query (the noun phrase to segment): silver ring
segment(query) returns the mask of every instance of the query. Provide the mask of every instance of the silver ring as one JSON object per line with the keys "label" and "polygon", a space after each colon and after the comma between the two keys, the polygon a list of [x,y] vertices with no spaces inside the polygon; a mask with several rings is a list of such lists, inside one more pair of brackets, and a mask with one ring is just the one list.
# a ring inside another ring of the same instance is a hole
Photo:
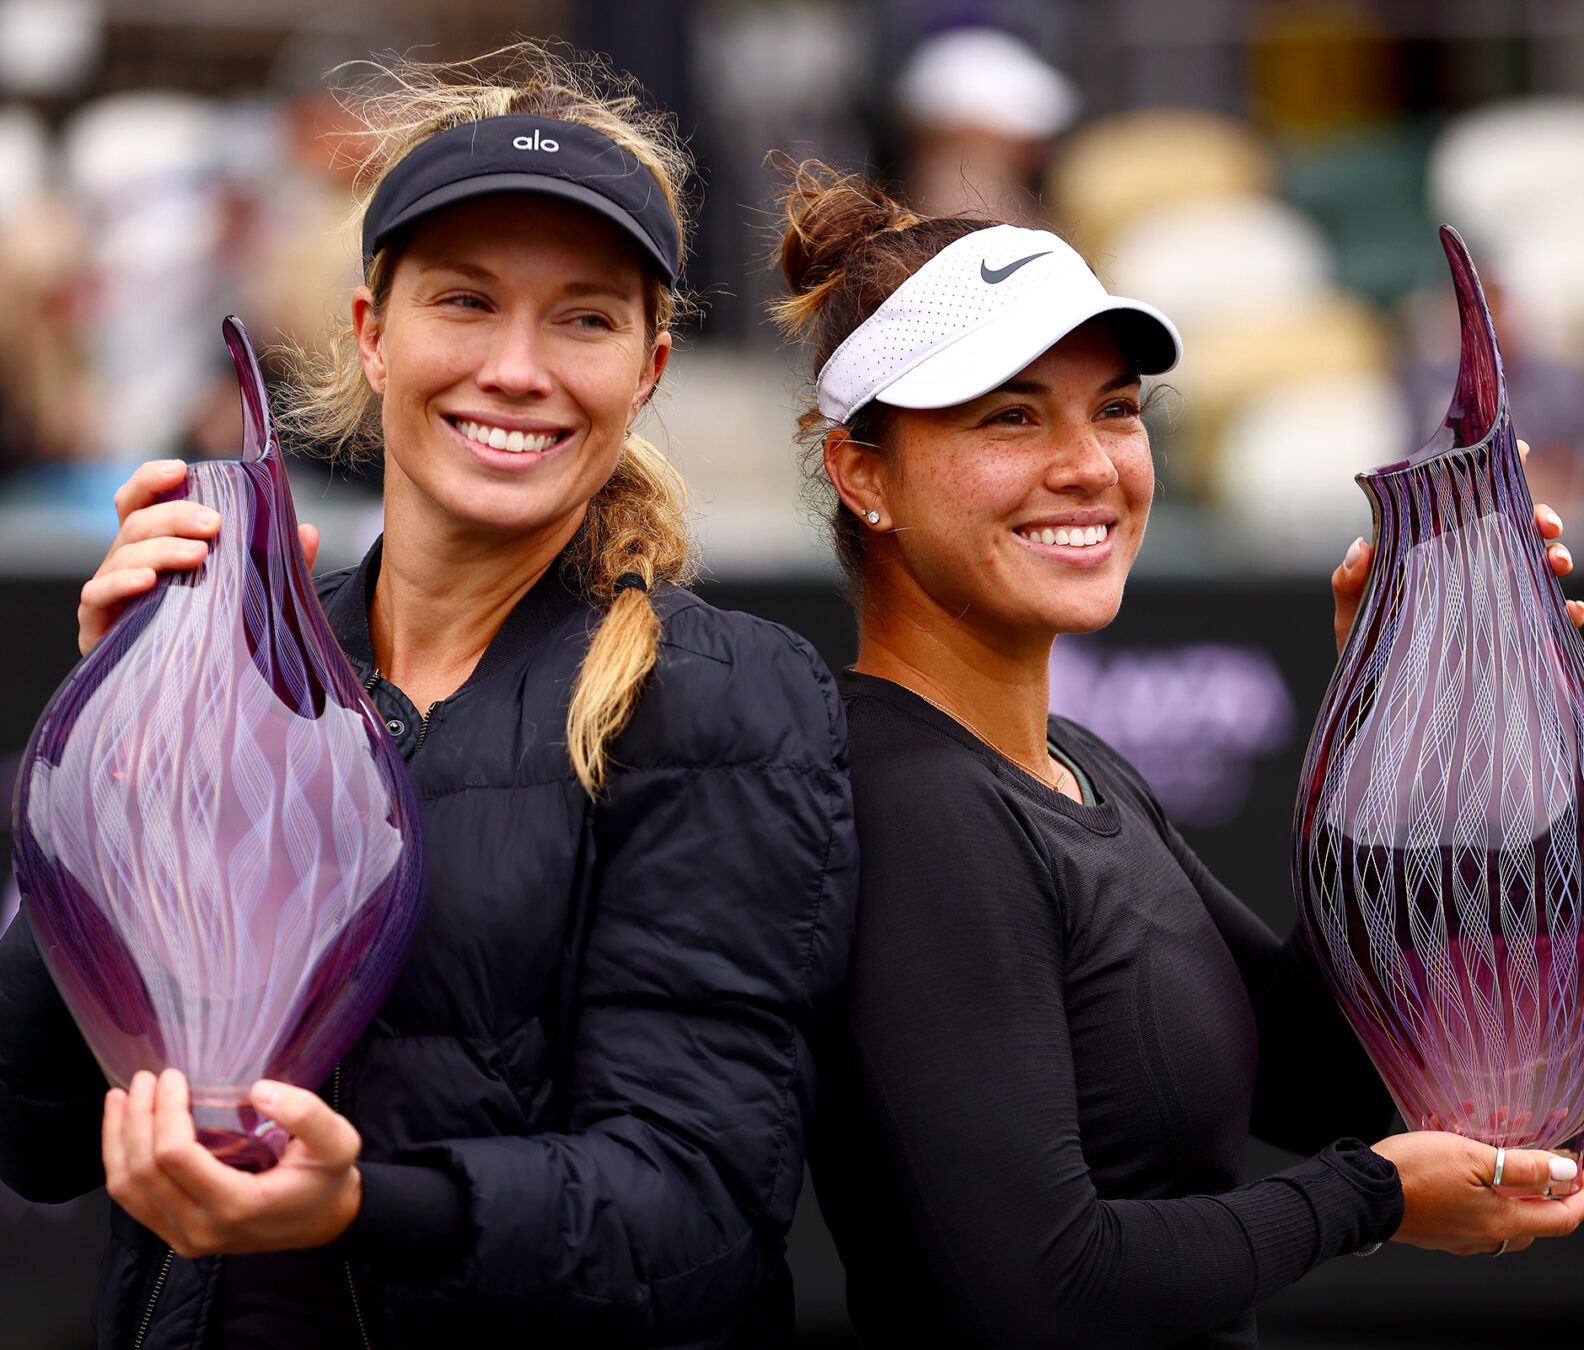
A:
{"label": "silver ring", "polygon": [[[1506,1151],[1505,1146],[1498,1146],[1496,1154],[1496,1158],[1493,1178],[1490,1184],[1493,1188],[1498,1187],[1502,1184]],[[1505,1250],[1505,1241],[1502,1249]]]}
{"label": "silver ring", "polygon": [[1509,1246],[1509,1239],[1503,1239],[1499,1247],[1488,1255],[1494,1257],[1498,1257],[1505,1253]]}

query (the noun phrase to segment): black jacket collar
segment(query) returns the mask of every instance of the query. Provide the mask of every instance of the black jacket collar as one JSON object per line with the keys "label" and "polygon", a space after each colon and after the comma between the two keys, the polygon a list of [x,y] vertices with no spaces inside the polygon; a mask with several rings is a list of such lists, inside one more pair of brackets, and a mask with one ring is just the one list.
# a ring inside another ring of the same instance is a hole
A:
{"label": "black jacket collar", "polygon": [[[483,654],[467,683],[484,678],[514,654],[538,644],[578,608],[590,608],[569,577],[564,553],[519,601]],[[368,617],[381,562],[383,537],[376,540],[360,563],[338,584],[329,577],[330,585],[320,595],[330,627],[344,653],[365,678],[376,666]]]}

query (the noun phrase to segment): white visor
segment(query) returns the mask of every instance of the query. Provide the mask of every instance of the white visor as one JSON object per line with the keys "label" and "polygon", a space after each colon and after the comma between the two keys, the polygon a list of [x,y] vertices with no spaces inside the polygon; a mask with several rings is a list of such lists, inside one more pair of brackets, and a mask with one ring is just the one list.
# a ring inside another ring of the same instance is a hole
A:
{"label": "white visor", "polygon": [[948,245],[897,288],[832,354],[817,378],[818,410],[833,421],[844,422],[871,399],[914,410],[945,407],[968,401],[998,387],[1083,323],[1101,314],[1114,316],[1116,333],[1130,362],[1140,375],[1168,371],[1181,357],[1181,341],[1175,326],[1153,306],[1109,294],[1078,253],[1053,232],[999,224],[970,234]]}

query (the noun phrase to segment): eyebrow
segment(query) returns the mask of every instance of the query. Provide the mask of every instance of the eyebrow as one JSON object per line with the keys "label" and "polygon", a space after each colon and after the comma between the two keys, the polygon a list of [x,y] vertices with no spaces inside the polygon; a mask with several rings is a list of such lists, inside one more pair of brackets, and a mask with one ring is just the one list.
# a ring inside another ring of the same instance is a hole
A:
{"label": "eyebrow", "polygon": [[[1048,395],[1052,392],[1050,386],[1040,381],[1014,379],[999,386],[990,392],[1037,396]],[[1098,392],[1103,394],[1141,383],[1141,377],[1137,372],[1124,371],[1104,384]]]}
{"label": "eyebrow", "polygon": [[420,270],[425,275],[438,272],[452,272],[482,281],[491,281],[496,280],[495,274],[487,269],[467,262],[449,261],[437,261],[424,264]]}
{"label": "eyebrow", "polygon": [[[500,278],[488,268],[463,261],[437,261],[423,265],[421,270],[425,274],[451,272],[485,283],[496,283]],[[565,295],[572,298],[603,295],[623,300],[633,300],[632,296],[625,290],[609,282],[590,280],[578,280],[567,283],[562,289]]]}
{"label": "eyebrow", "polygon": [[631,302],[634,298],[630,292],[612,283],[592,281],[576,281],[567,284],[563,289],[568,296],[578,297],[592,295],[604,295]]}

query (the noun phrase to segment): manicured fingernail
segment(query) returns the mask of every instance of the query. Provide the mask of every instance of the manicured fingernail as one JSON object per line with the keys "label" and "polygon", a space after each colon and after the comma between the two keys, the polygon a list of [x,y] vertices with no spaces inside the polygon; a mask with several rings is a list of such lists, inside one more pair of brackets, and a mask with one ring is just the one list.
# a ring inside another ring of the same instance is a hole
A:
{"label": "manicured fingernail", "polygon": [[250,1095],[253,1103],[257,1106],[269,1109],[275,1105],[279,1097],[278,1084],[266,1081],[261,1081],[253,1087]]}
{"label": "manicured fingernail", "polygon": [[200,527],[208,528],[216,525],[221,521],[218,513],[207,508],[201,508],[196,514],[195,520]]}
{"label": "manicured fingernail", "polygon": [[1344,567],[1351,568],[1358,560],[1365,546],[1365,542],[1362,537],[1358,537],[1349,548],[1344,559]]}
{"label": "manicured fingernail", "polygon": [[1574,1160],[1564,1157],[1552,1157],[1548,1163],[1548,1169],[1551,1180],[1556,1181],[1568,1181],[1574,1179],[1578,1174],[1578,1165]]}

